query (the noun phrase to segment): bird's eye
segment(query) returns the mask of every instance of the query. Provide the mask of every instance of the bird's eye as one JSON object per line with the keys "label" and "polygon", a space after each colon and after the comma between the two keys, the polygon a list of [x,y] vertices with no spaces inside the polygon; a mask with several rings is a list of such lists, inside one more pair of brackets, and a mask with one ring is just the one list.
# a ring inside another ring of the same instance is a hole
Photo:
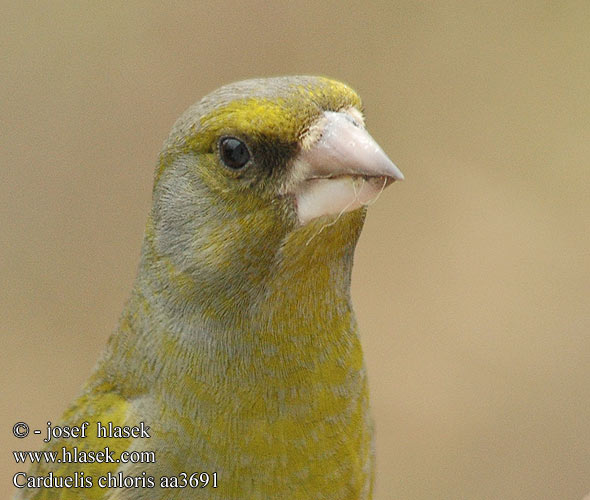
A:
{"label": "bird's eye", "polygon": [[250,153],[245,143],[242,141],[234,137],[221,137],[219,144],[219,151],[221,159],[226,166],[235,170],[243,168],[247,164],[250,159]]}

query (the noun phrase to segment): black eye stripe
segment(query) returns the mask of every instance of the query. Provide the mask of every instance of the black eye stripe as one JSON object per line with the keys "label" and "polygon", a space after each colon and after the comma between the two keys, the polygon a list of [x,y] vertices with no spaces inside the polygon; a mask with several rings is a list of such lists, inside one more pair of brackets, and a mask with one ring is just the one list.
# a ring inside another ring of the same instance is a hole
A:
{"label": "black eye stripe", "polygon": [[228,136],[221,138],[219,142],[219,152],[222,162],[229,168],[236,170],[243,168],[248,162],[251,156],[247,146],[243,141],[234,137]]}

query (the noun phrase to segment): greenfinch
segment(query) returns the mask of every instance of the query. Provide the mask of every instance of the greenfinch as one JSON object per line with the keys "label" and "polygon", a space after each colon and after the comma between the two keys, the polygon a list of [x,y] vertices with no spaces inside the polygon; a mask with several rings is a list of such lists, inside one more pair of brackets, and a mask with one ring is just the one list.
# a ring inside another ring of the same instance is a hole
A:
{"label": "greenfinch", "polygon": [[353,253],[363,225],[366,208],[391,183],[404,177],[365,129],[360,98],[345,84],[322,77],[295,76],[243,81],[219,88],[188,109],[177,121],[163,147],[155,173],[152,209],[148,218],[136,281],[119,323],[87,383],[58,426],[53,426],[45,450],[55,452],[55,463],[45,459],[15,478],[18,499],[311,499],[369,499],[372,495],[374,451],[366,372],[350,294]]}

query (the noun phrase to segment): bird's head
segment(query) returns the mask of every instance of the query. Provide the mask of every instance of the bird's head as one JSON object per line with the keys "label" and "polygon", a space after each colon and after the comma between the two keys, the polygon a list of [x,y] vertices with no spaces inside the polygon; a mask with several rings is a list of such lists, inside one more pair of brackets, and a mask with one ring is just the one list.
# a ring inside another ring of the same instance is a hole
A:
{"label": "bird's head", "polygon": [[404,177],[365,129],[360,98],[354,91],[342,83],[321,77],[281,77],[243,81],[217,89],[187,110],[175,124],[162,152],[155,178],[153,208],[146,239],[152,258],[167,261],[159,266],[180,279],[196,282],[200,290],[230,295],[239,289],[253,289],[270,274],[277,272],[276,264],[286,252],[294,257],[308,253],[306,262],[321,261],[321,254],[339,255],[342,247],[351,254],[364,220],[364,206],[377,197],[386,186]]}

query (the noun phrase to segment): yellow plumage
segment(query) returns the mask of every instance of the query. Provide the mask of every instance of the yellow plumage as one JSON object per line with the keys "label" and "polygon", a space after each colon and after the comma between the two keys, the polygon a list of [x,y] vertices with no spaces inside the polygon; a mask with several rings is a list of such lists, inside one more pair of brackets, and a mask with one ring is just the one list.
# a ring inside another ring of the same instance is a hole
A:
{"label": "yellow plumage", "polygon": [[[313,175],[315,142],[333,149],[341,144],[332,129],[367,135],[359,121],[360,99],[349,87],[329,79],[310,77],[289,77],[236,83],[216,91],[188,110],[178,121],[164,147],[155,175],[152,210],[148,219],[137,280],[118,327],[81,395],[64,416],[63,424],[76,425],[89,420],[89,435],[86,439],[52,441],[47,448],[60,451],[62,446],[88,450],[147,451],[156,453],[153,463],[43,464],[32,468],[29,476],[70,476],[79,470],[94,480],[93,488],[49,489],[22,488],[19,499],[173,499],[177,498],[262,499],[371,499],[373,451],[366,376],[349,290],[354,248],[361,230],[365,212],[358,194],[376,178],[385,185],[402,174],[379,157],[380,166],[375,173],[367,165],[326,175]],[[95,432],[97,421],[132,426],[144,421],[150,428],[150,438],[98,439]],[[197,472],[216,473],[216,488],[210,482],[205,488],[161,488],[161,478]],[[99,488],[96,481],[109,473],[137,479],[153,478],[154,487],[126,488]],[[304,159],[309,148],[312,160]]]}

